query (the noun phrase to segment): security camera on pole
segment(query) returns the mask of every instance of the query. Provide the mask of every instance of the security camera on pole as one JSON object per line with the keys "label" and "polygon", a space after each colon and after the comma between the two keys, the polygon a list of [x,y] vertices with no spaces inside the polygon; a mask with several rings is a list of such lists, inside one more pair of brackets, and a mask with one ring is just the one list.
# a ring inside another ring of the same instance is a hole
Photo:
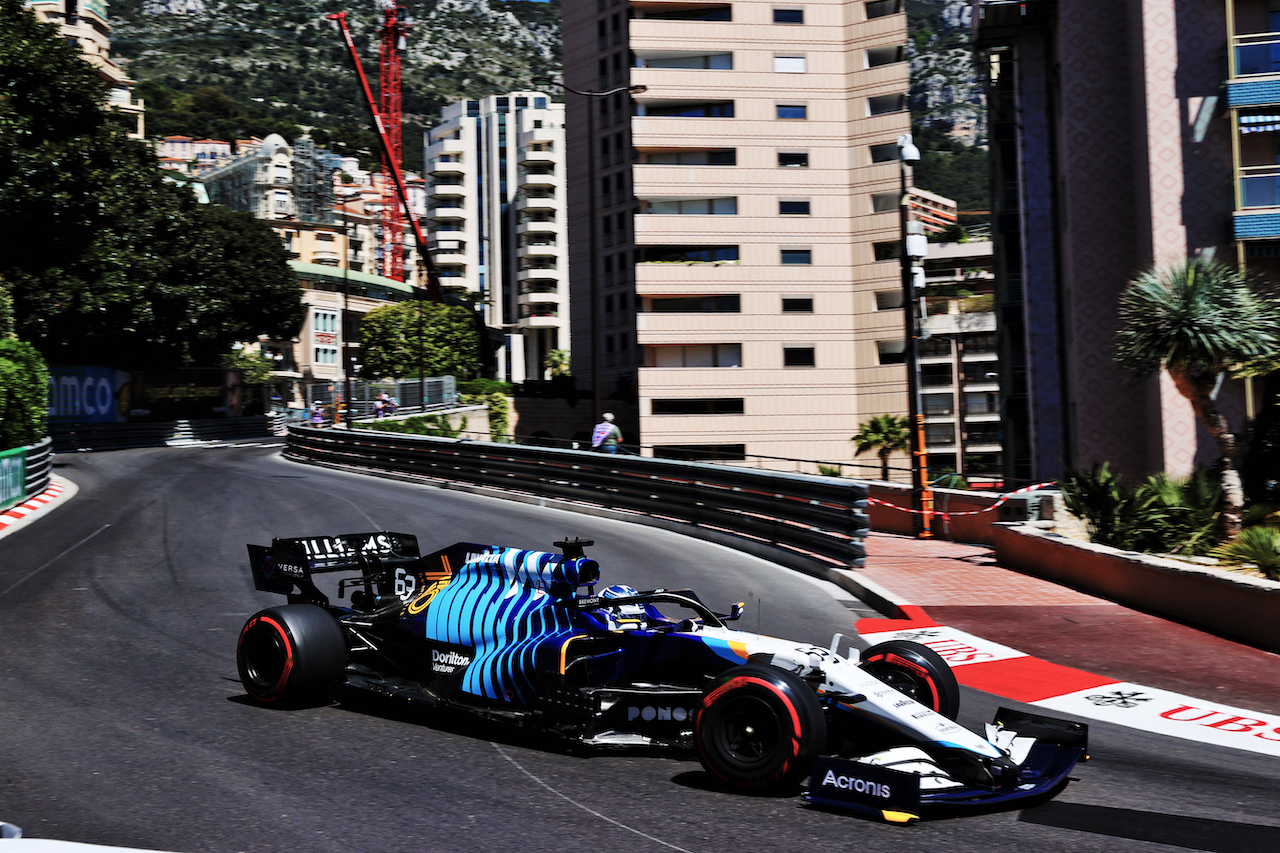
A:
{"label": "security camera on pole", "polygon": [[900,205],[901,251],[900,255],[905,325],[905,359],[908,383],[908,398],[910,430],[912,487],[912,524],[915,535],[920,538],[930,538],[933,500],[928,484],[923,412],[920,394],[918,340],[928,336],[927,327],[921,332],[917,331],[916,311],[919,306],[922,327],[928,321],[924,298],[925,276],[922,263],[927,254],[927,240],[922,223],[912,220],[908,181],[908,165],[918,163],[922,156],[909,133],[898,137],[901,186]]}

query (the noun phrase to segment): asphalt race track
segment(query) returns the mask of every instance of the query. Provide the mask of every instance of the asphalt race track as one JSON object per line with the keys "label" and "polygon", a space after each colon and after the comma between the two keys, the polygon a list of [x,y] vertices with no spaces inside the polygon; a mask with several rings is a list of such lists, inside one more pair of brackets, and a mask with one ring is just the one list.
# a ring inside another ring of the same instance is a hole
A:
{"label": "asphalt race track", "polygon": [[[22,826],[25,836],[176,851],[724,851],[1149,851],[1165,850],[1255,851],[1280,848],[1280,761],[1095,723],[1091,732],[1092,759],[1058,800],[1037,808],[895,827],[800,807],[797,799],[748,797],[715,790],[691,754],[575,754],[542,737],[395,704],[347,699],[332,706],[291,712],[261,709],[247,702],[236,674],[233,646],[246,617],[280,599],[253,591],[243,544],[273,537],[393,529],[417,534],[425,551],[460,540],[543,548],[566,535],[593,539],[605,582],[694,587],[713,608],[746,599],[743,628],[824,644],[868,611],[840,592],[747,556],[662,531],[554,510],[289,463],[270,444],[203,446],[60,455],[55,470],[80,486],[77,498],[0,541],[0,819]],[[989,717],[1001,700],[966,689],[961,721],[974,727]]]}

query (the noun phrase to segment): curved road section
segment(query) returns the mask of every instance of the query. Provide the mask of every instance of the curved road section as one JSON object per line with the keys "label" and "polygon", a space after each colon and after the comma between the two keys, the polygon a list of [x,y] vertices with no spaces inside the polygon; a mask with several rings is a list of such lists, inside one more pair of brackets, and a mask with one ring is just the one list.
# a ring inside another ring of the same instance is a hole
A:
{"label": "curved road section", "polygon": [[[266,442],[59,456],[55,471],[80,488],[77,497],[0,540],[0,818],[22,827],[26,837],[177,851],[513,850],[776,851],[855,849],[907,851],[1269,849],[1280,840],[1273,802],[1280,766],[1268,757],[1098,722],[1091,725],[1092,760],[1057,800],[1036,808],[898,828],[801,807],[795,798],[752,798],[715,790],[691,754],[572,751],[519,731],[404,706],[350,698],[332,706],[290,712],[261,709],[247,702],[236,674],[233,646],[244,619],[276,599],[254,591],[243,545],[288,536],[389,529],[415,533],[426,550],[463,540],[543,547],[567,535],[592,539],[606,582],[693,587],[714,607],[746,599],[744,627],[822,645],[874,614],[843,592],[748,556],[679,535],[584,515],[288,463]],[[960,722],[977,727],[1005,700],[966,689]]]}

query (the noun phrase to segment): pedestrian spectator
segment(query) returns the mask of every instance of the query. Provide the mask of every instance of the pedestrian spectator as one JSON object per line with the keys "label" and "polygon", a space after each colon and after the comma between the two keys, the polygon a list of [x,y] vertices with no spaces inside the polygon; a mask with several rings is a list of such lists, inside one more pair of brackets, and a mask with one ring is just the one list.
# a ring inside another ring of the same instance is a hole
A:
{"label": "pedestrian spectator", "polygon": [[383,417],[384,411],[384,400],[380,397],[375,400],[374,405],[375,415],[375,419]]}
{"label": "pedestrian spectator", "polygon": [[602,421],[594,426],[592,436],[592,448],[610,454],[617,454],[622,435],[619,428],[614,424],[614,414],[606,412],[602,416]]}
{"label": "pedestrian spectator", "polygon": [[324,425],[325,417],[323,407],[320,402],[315,402],[313,406],[310,417],[311,426],[320,427]]}

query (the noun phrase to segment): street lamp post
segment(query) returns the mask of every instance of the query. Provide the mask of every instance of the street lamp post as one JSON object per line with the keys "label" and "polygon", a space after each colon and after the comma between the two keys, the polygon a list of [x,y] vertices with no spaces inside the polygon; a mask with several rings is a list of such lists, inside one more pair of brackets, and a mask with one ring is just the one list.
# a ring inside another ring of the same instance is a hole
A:
{"label": "street lamp post", "polygon": [[[594,416],[598,417],[603,410],[601,367],[601,331],[598,265],[598,227],[596,165],[595,110],[594,103],[589,103],[587,111],[588,225],[589,246],[588,253],[589,272],[591,381]],[[625,85],[602,91],[587,91],[579,90],[559,81],[546,81],[551,82],[574,94],[591,99],[600,99],[624,92],[638,94],[647,90],[645,85]]]}
{"label": "street lamp post", "polygon": [[919,162],[921,156],[910,133],[900,136],[897,141],[900,165],[900,254],[905,336],[905,359],[907,375],[912,485],[912,529],[918,538],[931,538],[932,494],[928,487],[924,418],[920,390],[918,339],[916,316],[917,289],[923,292],[924,269],[919,264],[926,256],[927,242],[921,223],[911,220],[908,186],[908,164]]}

